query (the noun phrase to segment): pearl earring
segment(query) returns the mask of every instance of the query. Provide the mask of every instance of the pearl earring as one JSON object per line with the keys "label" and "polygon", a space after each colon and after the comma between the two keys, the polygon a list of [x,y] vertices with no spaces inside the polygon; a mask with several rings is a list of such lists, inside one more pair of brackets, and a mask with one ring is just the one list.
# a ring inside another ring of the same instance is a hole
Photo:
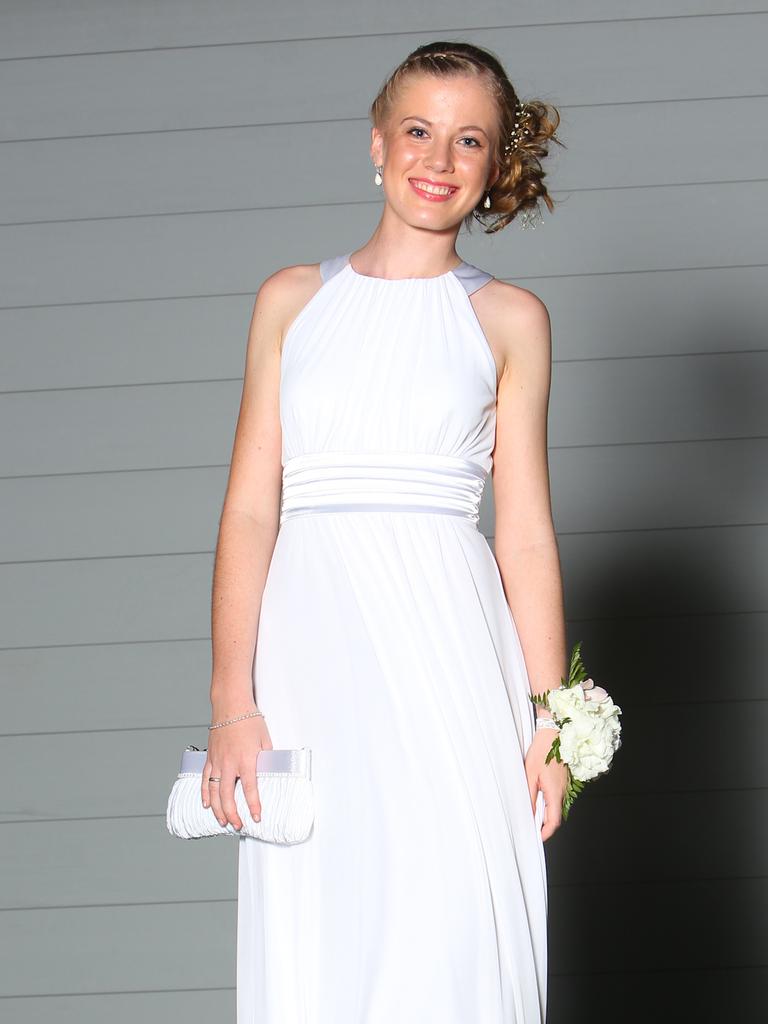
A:
{"label": "pearl earring", "polygon": [[485,199],[483,203],[484,208],[489,209],[491,208],[490,190],[487,194]]}
{"label": "pearl earring", "polygon": [[374,181],[377,186],[381,186],[383,181],[381,172],[383,171],[383,165],[376,166],[376,173],[374,179]]}

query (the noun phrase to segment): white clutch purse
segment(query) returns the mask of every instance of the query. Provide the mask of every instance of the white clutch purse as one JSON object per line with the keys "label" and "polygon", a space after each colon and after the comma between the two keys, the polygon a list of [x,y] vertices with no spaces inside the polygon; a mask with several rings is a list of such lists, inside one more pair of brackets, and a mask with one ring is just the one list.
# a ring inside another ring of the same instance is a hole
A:
{"label": "white clutch purse", "polygon": [[220,825],[212,808],[203,806],[201,792],[202,773],[207,757],[207,750],[188,745],[182,755],[180,770],[171,790],[167,805],[166,822],[171,835],[185,840],[221,835],[244,836],[280,844],[302,843],[310,835],[314,819],[314,803],[311,776],[311,752],[309,748],[260,750],[257,759],[256,775],[261,808],[261,819],[255,822],[250,812],[239,777],[235,784],[235,801],[243,827],[237,831],[230,821],[224,826]]}

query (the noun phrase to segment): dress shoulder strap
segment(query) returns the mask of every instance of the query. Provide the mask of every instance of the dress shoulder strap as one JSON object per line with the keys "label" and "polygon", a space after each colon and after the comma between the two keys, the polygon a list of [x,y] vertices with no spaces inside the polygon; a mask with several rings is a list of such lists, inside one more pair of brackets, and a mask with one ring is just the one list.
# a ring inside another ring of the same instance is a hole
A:
{"label": "dress shoulder strap", "polygon": [[340,256],[328,257],[320,262],[320,272],[323,283],[329,281],[332,277],[343,269],[347,261],[347,255],[338,255]]}
{"label": "dress shoulder strap", "polygon": [[454,269],[453,273],[459,280],[469,295],[480,288],[493,278],[491,274],[486,272],[471,264],[464,262]]}

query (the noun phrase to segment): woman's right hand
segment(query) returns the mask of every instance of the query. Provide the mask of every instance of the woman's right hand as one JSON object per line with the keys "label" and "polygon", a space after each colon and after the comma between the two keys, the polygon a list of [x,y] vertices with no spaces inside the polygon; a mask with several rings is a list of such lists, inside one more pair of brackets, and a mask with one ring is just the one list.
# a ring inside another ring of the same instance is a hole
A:
{"label": "woman's right hand", "polygon": [[[261,805],[257,782],[256,769],[257,757],[261,749],[274,749],[264,716],[253,716],[210,731],[209,738],[208,756],[203,769],[201,794],[204,807],[211,806],[220,825],[225,826],[229,820],[238,831],[243,826],[235,801],[235,786],[237,778],[241,779],[244,795],[252,817],[258,821],[261,815]],[[211,784],[208,780],[211,776],[222,780]]]}

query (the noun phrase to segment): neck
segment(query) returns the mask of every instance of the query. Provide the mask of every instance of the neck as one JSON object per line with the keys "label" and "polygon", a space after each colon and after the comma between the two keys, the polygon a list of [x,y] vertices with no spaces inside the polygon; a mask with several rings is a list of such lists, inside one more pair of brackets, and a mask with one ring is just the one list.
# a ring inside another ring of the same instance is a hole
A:
{"label": "neck", "polygon": [[354,253],[354,265],[362,273],[385,278],[426,277],[437,276],[453,269],[462,261],[455,249],[458,226],[440,232],[417,228],[405,224],[399,219],[393,222],[386,214],[386,209],[379,224],[367,243]]}

